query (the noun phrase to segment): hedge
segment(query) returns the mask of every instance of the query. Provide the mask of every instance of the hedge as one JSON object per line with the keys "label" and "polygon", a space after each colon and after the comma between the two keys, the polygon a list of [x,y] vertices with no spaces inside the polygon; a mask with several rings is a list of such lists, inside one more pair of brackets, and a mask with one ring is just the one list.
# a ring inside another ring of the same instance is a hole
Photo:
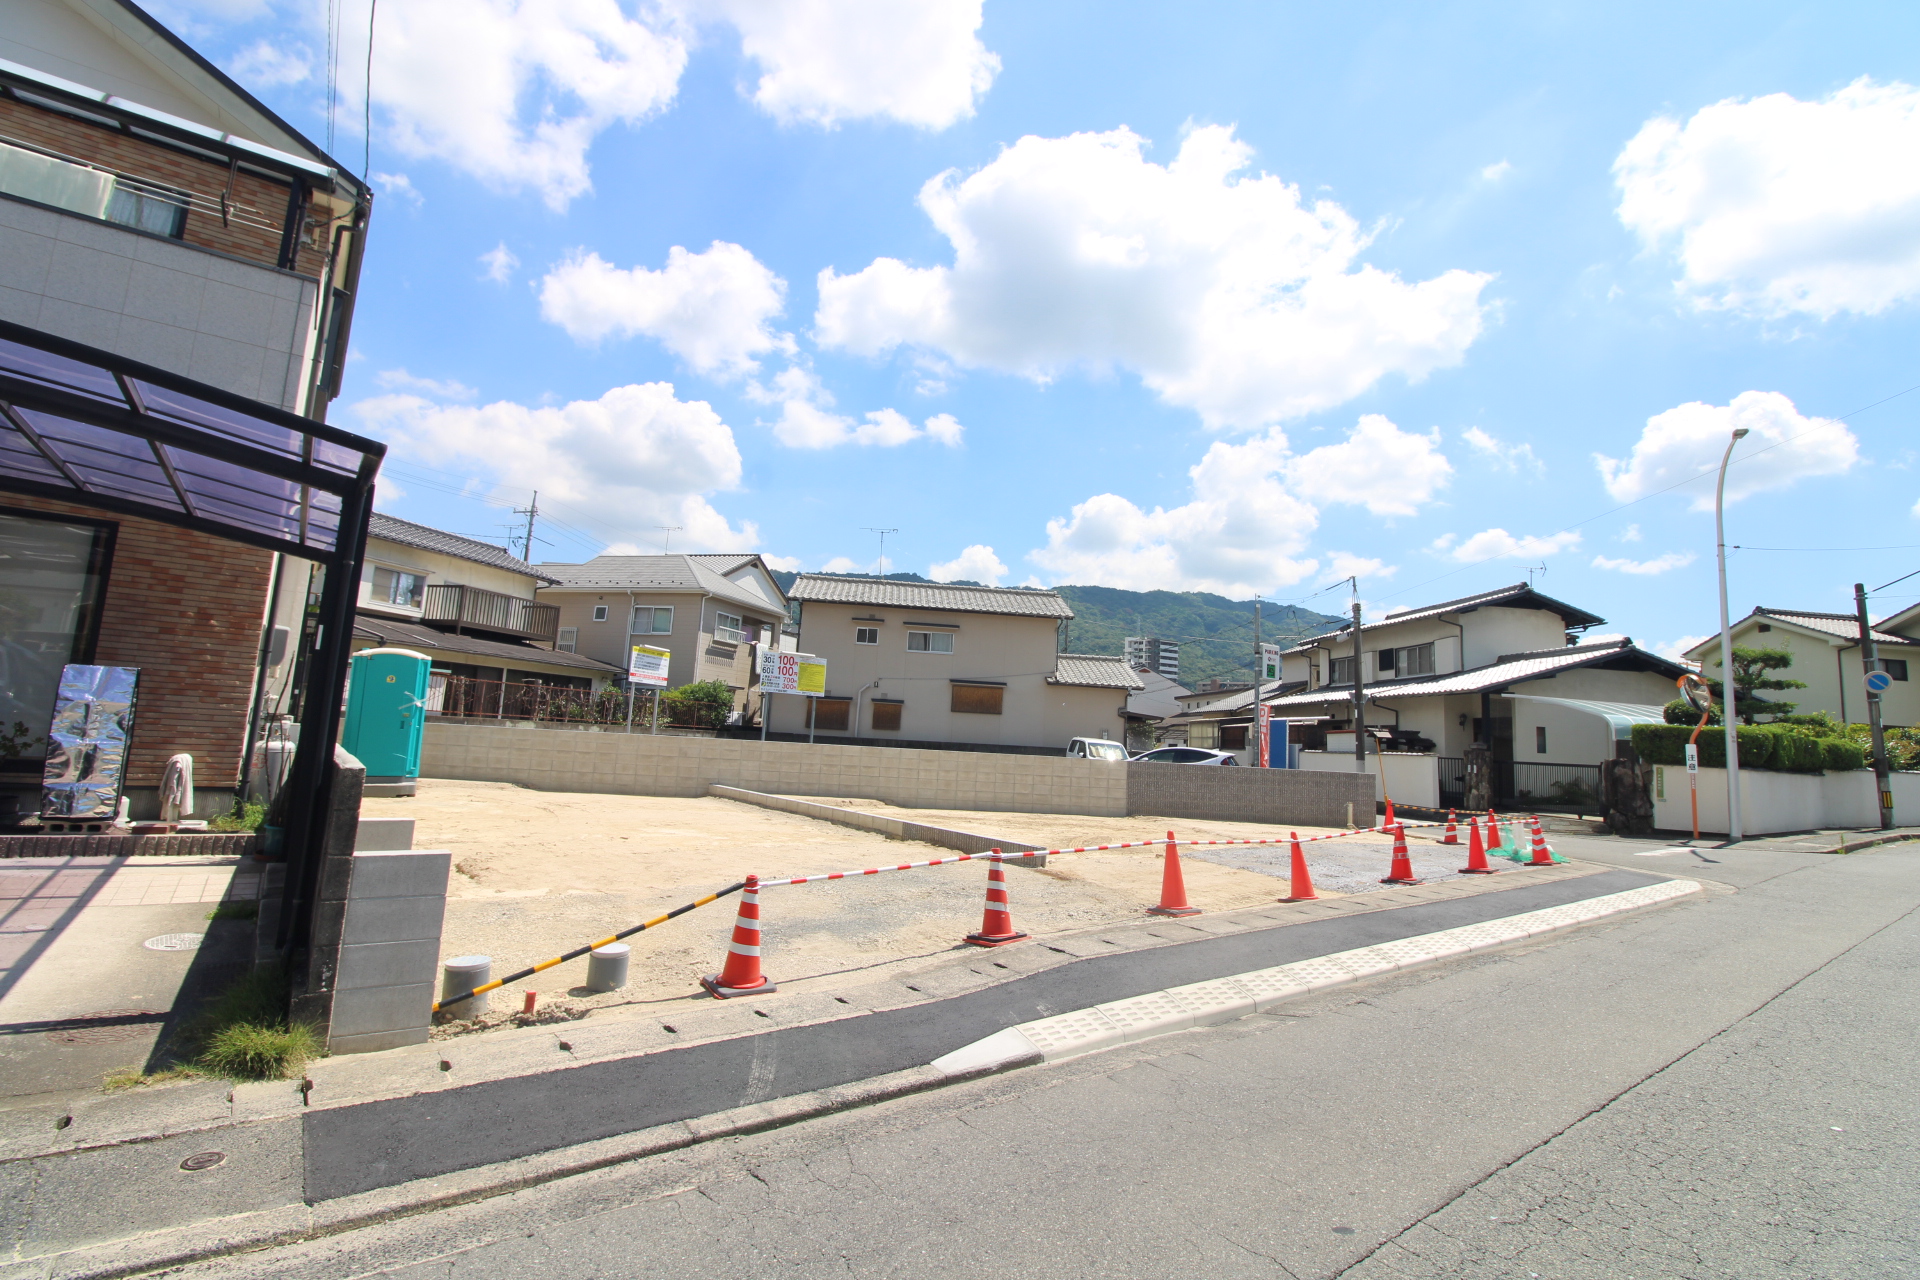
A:
{"label": "hedge", "polygon": [[[1802,772],[1841,771],[1862,768],[1865,755],[1856,743],[1838,738],[1818,738],[1792,726],[1760,725],[1737,728],[1741,768]],[[1657,765],[1684,765],[1685,746],[1693,731],[1691,726],[1666,724],[1636,724],[1631,731],[1634,748],[1644,762]],[[1712,729],[1701,734],[1698,741],[1700,765],[1709,768],[1724,768],[1726,763],[1724,730]]]}

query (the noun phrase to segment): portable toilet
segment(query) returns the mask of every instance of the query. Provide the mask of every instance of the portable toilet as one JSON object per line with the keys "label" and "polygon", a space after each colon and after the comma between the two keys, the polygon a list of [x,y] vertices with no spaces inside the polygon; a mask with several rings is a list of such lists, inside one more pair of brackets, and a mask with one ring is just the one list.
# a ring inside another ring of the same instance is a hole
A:
{"label": "portable toilet", "polygon": [[399,648],[372,648],[351,655],[348,697],[341,745],[366,767],[366,795],[414,795],[420,768],[431,660],[424,654]]}

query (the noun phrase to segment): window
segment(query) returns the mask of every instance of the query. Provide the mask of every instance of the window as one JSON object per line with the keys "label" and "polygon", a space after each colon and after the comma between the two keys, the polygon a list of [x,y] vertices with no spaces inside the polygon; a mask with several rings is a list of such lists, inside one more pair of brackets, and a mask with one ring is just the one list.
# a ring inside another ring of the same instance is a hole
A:
{"label": "window", "polygon": [[115,526],[66,517],[48,518],[21,513],[0,513],[0,673],[0,758],[14,768],[29,760],[37,778],[64,664],[92,661],[101,597]]}
{"label": "window", "polygon": [[1545,726],[1535,726],[1535,733],[1536,753],[1543,754],[1548,752],[1547,741],[1547,731]]}
{"label": "window", "polygon": [[421,608],[426,583],[424,575],[375,566],[372,577],[371,602],[415,609]]}
{"label": "window", "polygon": [[951,686],[951,711],[957,713],[1001,715],[1002,711],[1004,686],[995,685],[955,684]]}
{"label": "window", "polygon": [[673,607],[661,607],[636,606],[633,610],[630,632],[634,634],[670,634],[673,627]]}
{"label": "window", "polygon": [[577,651],[578,627],[563,627],[558,629],[558,633],[556,641],[556,650],[571,653]]}
{"label": "window", "polygon": [[1420,645],[1378,650],[1378,667],[1381,673],[1390,673],[1399,677],[1429,674],[1434,673],[1434,643],[1428,643]]}
{"label": "window", "polygon": [[879,641],[878,627],[856,627],[855,643],[862,645],[877,645]]}
{"label": "window", "polygon": [[117,181],[107,202],[105,220],[171,238],[182,238],[184,231],[188,199],[185,195],[147,186],[130,186]]}
{"label": "window", "polygon": [[[907,651],[912,652],[947,654],[953,653],[953,636],[949,633],[943,633],[908,631],[907,636]],[[999,714],[997,705],[993,714]]]}
{"label": "window", "polygon": [[1880,669],[1886,672],[1894,681],[1905,681],[1909,680],[1908,667],[1908,660],[1881,658],[1879,662]]}
{"label": "window", "polygon": [[1329,684],[1353,683],[1353,657],[1342,658],[1336,657],[1329,662]]}
{"label": "window", "polygon": [[1247,747],[1249,726],[1244,725],[1222,726],[1220,734],[1220,749],[1228,751],[1242,750]]}
{"label": "window", "polygon": [[742,616],[716,611],[714,631],[714,640],[736,644],[741,643],[743,638]]}
{"label": "window", "polygon": [[812,698],[808,700],[811,727],[821,730],[836,731],[846,731],[849,724],[851,705],[850,699]]}
{"label": "window", "polygon": [[608,605],[601,604],[593,607],[591,620],[594,622],[604,622],[608,620]]}
{"label": "window", "polygon": [[903,702],[874,701],[871,705],[871,728],[876,731],[897,731],[901,729]]}

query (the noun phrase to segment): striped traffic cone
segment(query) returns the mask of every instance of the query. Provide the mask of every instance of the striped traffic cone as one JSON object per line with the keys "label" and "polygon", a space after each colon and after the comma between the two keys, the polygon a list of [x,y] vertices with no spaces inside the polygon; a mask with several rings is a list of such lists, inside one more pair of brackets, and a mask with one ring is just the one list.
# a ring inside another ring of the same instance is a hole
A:
{"label": "striped traffic cone", "polygon": [[1200,910],[1191,906],[1187,899],[1175,835],[1169,830],[1166,838],[1161,899],[1158,905],[1148,908],[1148,914],[1178,917],[1200,914]]}
{"label": "striped traffic cone", "polygon": [[1393,828],[1394,844],[1390,875],[1379,882],[1385,884],[1412,885],[1423,883],[1413,874],[1403,826],[1396,824]]}
{"label": "striped traffic cone", "polygon": [[756,875],[749,875],[746,880],[722,973],[701,979],[701,986],[715,997],[722,999],[742,996],[768,994],[778,989],[761,971],[761,937],[759,911],[757,898],[759,883]]}
{"label": "striped traffic cone", "polygon": [[1502,848],[1502,841],[1501,832],[1494,811],[1490,809],[1486,820],[1488,834],[1486,844],[1486,850],[1490,855],[1494,851]]}
{"label": "striped traffic cone", "polygon": [[1538,817],[1534,816],[1531,821],[1532,859],[1527,865],[1532,866],[1553,866],[1555,862],[1551,850],[1545,841]]}
{"label": "striped traffic cone", "polygon": [[1011,917],[1003,866],[998,849],[994,849],[992,859],[989,864],[985,907],[980,931],[965,936],[964,942],[981,947],[997,947],[1027,938],[1028,934],[1015,930]]}
{"label": "striped traffic cone", "polygon": [[1462,869],[1462,874],[1496,874],[1495,870],[1489,865],[1477,822],[1470,816],[1469,824],[1468,865]]}
{"label": "striped traffic cone", "polygon": [[1292,879],[1290,896],[1279,900],[1285,902],[1316,900],[1318,896],[1314,889],[1307,864],[1297,832],[1290,832],[1292,843],[1292,854],[1291,867]]}
{"label": "striped traffic cone", "polygon": [[1382,822],[1383,828],[1392,829],[1396,824],[1395,812],[1390,796],[1386,796],[1384,804],[1384,812]]}
{"label": "striped traffic cone", "polygon": [[1442,843],[1448,845],[1455,845],[1459,843],[1456,824],[1456,810],[1449,809]]}

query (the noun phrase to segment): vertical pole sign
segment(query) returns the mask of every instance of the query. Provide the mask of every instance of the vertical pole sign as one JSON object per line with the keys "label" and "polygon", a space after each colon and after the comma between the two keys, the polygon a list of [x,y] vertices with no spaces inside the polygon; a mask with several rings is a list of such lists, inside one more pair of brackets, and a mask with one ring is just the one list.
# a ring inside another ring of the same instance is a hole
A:
{"label": "vertical pole sign", "polygon": [[1701,712],[1701,717],[1688,742],[1684,745],[1685,763],[1689,782],[1693,840],[1699,841],[1698,796],[1698,781],[1699,759],[1697,742],[1701,733],[1708,724],[1711,714],[1712,699],[1710,690],[1703,679],[1697,675],[1690,673],[1682,675],[1675,683],[1685,699]]}
{"label": "vertical pole sign", "polygon": [[[1258,767],[1272,767],[1272,713],[1264,698],[1256,698],[1255,723],[1259,743],[1257,761]],[[1260,682],[1279,682],[1280,664],[1280,650],[1278,645],[1263,643],[1260,647],[1259,666]],[[1285,746],[1283,745],[1281,767],[1285,767]]]}
{"label": "vertical pole sign", "polygon": [[652,690],[654,695],[653,733],[658,733],[658,693],[668,684],[668,672],[671,655],[670,650],[642,645],[631,645],[628,670],[629,700],[628,731],[631,732],[633,692],[638,688],[644,686]]}
{"label": "vertical pole sign", "polygon": [[[762,646],[759,651],[759,675],[763,698],[763,727],[767,716],[764,698],[776,694],[788,694],[817,699],[826,695],[826,661],[813,655],[778,651]],[[813,735],[813,717],[810,713],[807,717],[810,743]]]}

